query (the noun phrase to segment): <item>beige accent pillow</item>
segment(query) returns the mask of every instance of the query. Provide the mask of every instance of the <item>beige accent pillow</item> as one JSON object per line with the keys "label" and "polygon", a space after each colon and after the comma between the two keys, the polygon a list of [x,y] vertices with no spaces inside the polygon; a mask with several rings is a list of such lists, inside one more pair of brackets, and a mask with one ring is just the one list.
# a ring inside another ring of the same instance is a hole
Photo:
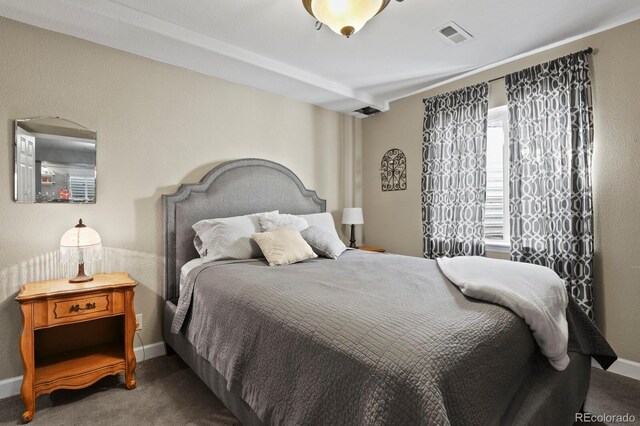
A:
{"label": "beige accent pillow", "polygon": [[282,227],[279,227],[271,231],[253,234],[252,237],[258,245],[270,266],[277,266],[290,264],[317,257],[310,245],[304,240],[299,232],[295,230]]}

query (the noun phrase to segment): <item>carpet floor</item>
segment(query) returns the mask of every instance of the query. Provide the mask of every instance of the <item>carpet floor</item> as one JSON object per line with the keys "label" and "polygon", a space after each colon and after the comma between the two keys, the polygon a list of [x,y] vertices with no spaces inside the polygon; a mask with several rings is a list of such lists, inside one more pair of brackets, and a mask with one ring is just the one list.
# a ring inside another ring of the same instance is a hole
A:
{"label": "carpet floor", "polygon": [[[37,399],[35,415],[31,425],[90,425],[94,426],[111,425],[238,425],[238,421],[184,363],[176,356],[163,356],[140,363],[136,374],[138,387],[131,391],[125,390],[121,377],[116,376],[108,377],[85,389],[73,391],[59,390],[49,395],[43,395]],[[593,414],[633,414],[636,419],[635,424],[640,425],[640,381],[592,368],[591,386],[585,410]],[[10,425],[21,424],[21,415],[24,408],[18,395],[0,400],[0,425]],[[616,423],[589,423],[593,425],[613,425]]]}

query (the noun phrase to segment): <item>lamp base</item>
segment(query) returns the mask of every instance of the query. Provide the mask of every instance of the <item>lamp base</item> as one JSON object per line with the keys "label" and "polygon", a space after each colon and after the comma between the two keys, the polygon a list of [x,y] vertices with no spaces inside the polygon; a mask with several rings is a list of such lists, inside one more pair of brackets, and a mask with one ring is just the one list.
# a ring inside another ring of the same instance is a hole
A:
{"label": "lamp base", "polygon": [[356,243],[355,236],[355,225],[352,224],[351,227],[350,243],[349,247],[352,248],[356,248],[357,250],[358,246],[354,243]]}
{"label": "lamp base", "polygon": [[94,279],[92,276],[81,276],[79,275],[71,279],[69,279],[69,283],[81,283],[91,281]]}
{"label": "lamp base", "polygon": [[69,279],[69,283],[80,283],[87,282],[93,280],[93,277],[91,276],[86,275],[84,271],[84,263],[80,263],[78,266],[78,273],[76,277]]}

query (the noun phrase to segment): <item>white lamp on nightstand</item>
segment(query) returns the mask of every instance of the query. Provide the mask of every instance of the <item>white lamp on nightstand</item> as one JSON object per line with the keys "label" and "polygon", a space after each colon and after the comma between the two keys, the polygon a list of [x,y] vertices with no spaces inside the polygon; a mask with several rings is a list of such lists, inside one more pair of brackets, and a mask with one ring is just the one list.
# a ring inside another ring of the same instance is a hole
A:
{"label": "white lamp on nightstand", "polygon": [[61,263],[78,263],[78,272],[77,276],[69,280],[70,283],[79,283],[93,280],[93,277],[85,275],[84,266],[84,261],[90,261],[99,260],[101,256],[101,239],[99,234],[93,229],[83,224],[82,218],[77,225],[64,233],[60,241]]}
{"label": "white lamp on nightstand", "polygon": [[343,208],[342,224],[347,224],[351,225],[350,248],[357,248],[355,238],[355,224],[364,224],[363,217],[363,213],[361,208]]}

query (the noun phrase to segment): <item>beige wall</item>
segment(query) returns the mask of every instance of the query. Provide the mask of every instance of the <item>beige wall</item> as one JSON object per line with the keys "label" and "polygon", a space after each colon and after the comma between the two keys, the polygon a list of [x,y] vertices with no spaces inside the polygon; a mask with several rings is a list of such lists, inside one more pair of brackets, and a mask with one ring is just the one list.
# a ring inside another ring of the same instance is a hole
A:
{"label": "beige wall", "polygon": [[[42,275],[42,269],[56,268],[54,255],[39,255],[56,251],[61,234],[81,218],[101,234],[106,250],[105,270],[125,269],[141,282],[136,294],[136,310],[144,315],[142,337],[145,343],[160,342],[160,311],[162,292],[162,239],[160,195],[173,192],[180,183],[196,182],[214,165],[223,161],[247,157],[262,157],[279,162],[292,169],[306,185],[327,200],[327,209],[336,214],[344,205],[360,198],[354,192],[360,184],[352,165],[359,161],[357,137],[361,124],[341,114],[87,42],[0,18],[0,133],[3,137],[0,155],[0,304],[0,379],[20,375],[22,370],[18,349],[18,336],[21,326],[21,317],[14,298],[20,284]],[[13,119],[34,116],[58,116],[75,121],[98,131],[97,171],[98,177],[97,205],[25,205],[12,202],[13,140]],[[348,164],[343,163],[344,150],[355,159]],[[342,187],[342,178],[350,176],[348,188]]]}
{"label": "beige wall", "polygon": [[[640,20],[625,25],[539,54],[504,65],[423,93],[393,102],[389,111],[363,120],[363,193],[365,218],[364,233],[367,244],[381,246],[392,252],[420,256],[422,250],[420,193],[423,108],[422,99],[490,79],[592,46],[596,50],[593,61],[595,148],[594,153],[594,193],[596,237],[595,286],[596,312],[599,325],[620,357],[640,362],[640,189],[640,86],[638,82],[640,66]],[[401,148],[407,156],[408,186],[407,191],[381,192],[380,186],[379,165],[383,154],[390,148]],[[495,106],[501,89],[494,84],[492,100]]]}

